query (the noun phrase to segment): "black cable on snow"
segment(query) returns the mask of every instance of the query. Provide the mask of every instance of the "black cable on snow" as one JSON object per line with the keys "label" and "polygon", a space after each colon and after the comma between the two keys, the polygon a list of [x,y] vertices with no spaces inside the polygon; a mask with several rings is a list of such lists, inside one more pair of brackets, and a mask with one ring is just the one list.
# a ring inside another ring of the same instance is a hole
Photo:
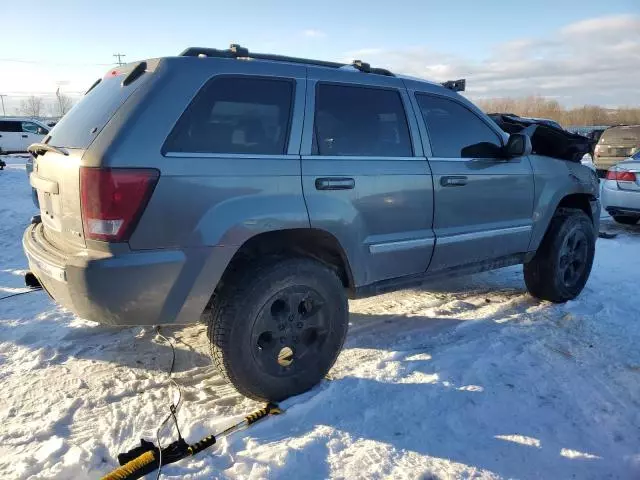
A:
{"label": "black cable on snow", "polygon": [[2,300],[29,293],[42,290],[42,288],[33,288],[28,290],[12,294],[2,297],[0,297],[0,300]]}

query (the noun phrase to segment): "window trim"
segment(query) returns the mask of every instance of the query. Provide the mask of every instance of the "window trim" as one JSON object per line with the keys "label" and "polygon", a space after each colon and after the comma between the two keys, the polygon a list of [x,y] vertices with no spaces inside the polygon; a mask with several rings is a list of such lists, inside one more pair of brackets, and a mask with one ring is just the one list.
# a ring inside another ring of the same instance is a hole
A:
{"label": "window trim", "polygon": [[442,99],[450,101],[462,107],[484,124],[495,134],[499,141],[502,149],[505,145],[502,134],[495,129],[492,125],[462,102],[455,98],[450,97],[446,95],[442,95],[435,93],[430,93],[414,90],[413,94],[418,110],[419,117],[423,124],[427,134],[427,138],[431,154],[429,158],[453,161],[468,161],[468,158],[456,157],[443,157],[435,155],[432,143],[432,135],[428,124],[420,107],[419,97],[421,96]]}
{"label": "window trim", "polygon": [[[315,82],[314,93],[313,118],[312,130],[311,149],[310,156],[316,159],[323,159],[339,158],[347,160],[355,160],[364,158],[376,160],[383,159],[412,159],[416,157],[410,123],[407,114],[407,108],[403,99],[401,90],[395,87],[363,84],[342,82],[336,81],[318,80]],[[410,149],[411,154],[407,156],[391,156],[369,155],[325,155],[319,153],[318,136],[316,130],[316,117],[318,110],[318,103],[319,87],[322,85],[366,89],[375,90],[379,90],[395,92],[397,95],[403,110]]]}
{"label": "window trim", "polygon": [[[234,73],[219,73],[208,78],[191,98],[189,102],[174,123],[163,142],[160,152],[163,157],[206,158],[241,158],[245,157],[254,158],[281,158],[285,156],[293,156],[288,153],[291,140],[292,126],[296,100],[296,91],[297,83],[296,78],[273,75],[261,75]],[[285,142],[283,146],[283,153],[271,154],[237,153],[213,152],[188,152],[176,151],[167,149],[167,142],[179,124],[182,118],[195,102],[202,91],[212,83],[219,79],[230,79],[228,78],[259,80],[264,80],[285,82],[291,84],[291,90],[287,123],[286,128]]]}

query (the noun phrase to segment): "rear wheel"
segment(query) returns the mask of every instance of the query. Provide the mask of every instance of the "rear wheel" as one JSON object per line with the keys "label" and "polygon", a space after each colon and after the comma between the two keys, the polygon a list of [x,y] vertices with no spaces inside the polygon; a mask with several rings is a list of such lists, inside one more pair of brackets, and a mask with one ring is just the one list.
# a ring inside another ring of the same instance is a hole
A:
{"label": "rear wheel", "polygon": [[595,242],[596,236],[593,225],[590,219],[583,211],[576,209],[562,209],[555,214],[543,239],[533,259],[524,265],[524,277],[526,285],[530,294],[537,298],[558,303],[565,302],[574,298],[582,291],[589,277],[595,252]]}
{"label": "rear wheel", "polygon": [[272,260],[230,275],[216,295],[211,311],[208,315],[208,333],[213,361],[226,379],[243,395],[261,401],[278,401],[308,390],[322,380],[337,358],[345,339],[348,325],[348,306],[342,283],[333,271],[317,261],[303,258],[290,258],[277,261]]}
{"label": "rear wheel", "polygon": [[617,215],[613,215],[613,218],[616,222],[627,225],[634,225],[640,220],[640,216],[631,216]]}

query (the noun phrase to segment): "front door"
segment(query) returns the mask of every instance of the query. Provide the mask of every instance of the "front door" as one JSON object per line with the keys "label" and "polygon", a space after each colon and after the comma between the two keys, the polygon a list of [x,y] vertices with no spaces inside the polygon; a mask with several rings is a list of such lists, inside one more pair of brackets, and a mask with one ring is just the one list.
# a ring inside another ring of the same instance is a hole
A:
{"label": "front door", "polygon": [[429,141],[424,150],[432,152],[428,157],[433,174],[435,206],[434,227],[436,238],[436,246],[429,270],[435,271],[457,266],[498,259],[527,251],[531,233],[534,196],[533,172],[528,157],[506,159],[502,155],[503,137],[479,115],[461,101],[450,97],[416,92],[415,98],[425,124]]}
{"label": "front door", "polygon": [[304,193],[312,228],[328,231],[336,237],[347,253],[355,282],[358,286],[396,277],[422,272],[427,268],[433,249],[433,198],[431,174],[420,144],[416,121],[403,85],[399,79],[377,75],[353,74],[355,83],[335,83],[331,71],[310,69],[308,86],[302,149],[302,177]]}
{"label": "front door", "polygon": [[47,132],[44,128],[34,122],[26,121],[21,122],[20,145],[19,151],[26,151],[31,144],[41,142]]}

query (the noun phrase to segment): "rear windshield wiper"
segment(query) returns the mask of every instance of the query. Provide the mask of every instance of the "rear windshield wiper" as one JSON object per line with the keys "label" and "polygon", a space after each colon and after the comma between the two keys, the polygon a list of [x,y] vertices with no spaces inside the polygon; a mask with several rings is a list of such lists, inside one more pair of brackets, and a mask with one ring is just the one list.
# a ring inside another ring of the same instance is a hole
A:
{"label": "rear windshield wiper", "polygon": [[64,155],[64,156],[68,156],[69,154],[68,152],[57,147],[42,143],[37,143],[30,145],[27,149],[27,151],[36,155],[41,155],[48,151],[53,152]]}

